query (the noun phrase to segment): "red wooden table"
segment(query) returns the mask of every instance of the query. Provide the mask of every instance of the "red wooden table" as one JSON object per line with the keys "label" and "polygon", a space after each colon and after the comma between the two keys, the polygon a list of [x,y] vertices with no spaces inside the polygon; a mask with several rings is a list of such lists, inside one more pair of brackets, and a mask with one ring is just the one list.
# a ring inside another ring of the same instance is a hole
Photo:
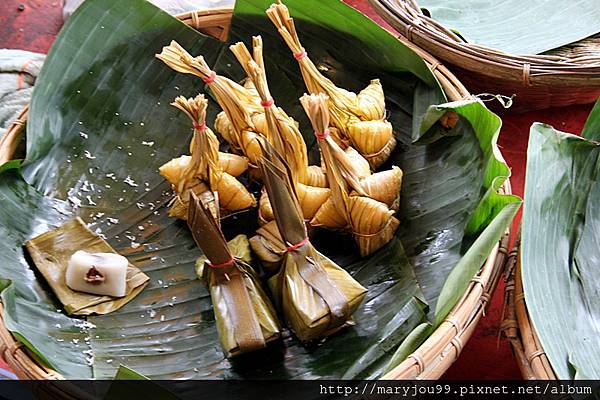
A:
{"label": "red wooden table", "polygon": [[[481,320],[474,334],[464,348],[460,357],[443,377],[447,379],[521,379],[513,354],[507,342],[499,338],[499,331],[502,318],[503,294],[504,284],[501,282],[493,297],[487,310],[486,317]],[[14,48],[46,53],[51,45],[62,24],[62,10],[60,1],[36,0],[1,0],[0,5],[0,48]],[[500,114],[503,120],[503,126],[499,141],[499,146],[512,172],[511,180],[513,192],[522,197],[524,184],[528,135],[531,124],[536,121],[547,123],[560,130],[579,134],[591,109],[591,105],[549,109],[518,114],[506,112]],[[343,0],[347,3],[368,15],[380,24],[386,25],[369,7],[366,0]],[[0,369],[4,363],[0,358]]]}

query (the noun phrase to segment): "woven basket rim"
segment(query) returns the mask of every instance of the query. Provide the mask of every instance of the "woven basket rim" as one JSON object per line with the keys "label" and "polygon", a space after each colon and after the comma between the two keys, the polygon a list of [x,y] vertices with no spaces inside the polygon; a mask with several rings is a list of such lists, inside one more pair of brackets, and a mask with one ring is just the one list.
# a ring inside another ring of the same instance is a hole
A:
{"label": "woven basket rim", "polygon": [[[523,86],[539,85],[558,86],[600,86],[600,48],[597,55],[582,56],[574,54],[554,55],[516,55],[507,53],[485,46],[468,43],[440,23],[424,14],[415,0],[368,0],[371,5],[381,17],[408,40],[417,44],[433,54],[463,69],[492,77],[518,82]],[[588,38],[575,43],[589,43]],[[593,46],[600,47],[600,42],[593,41]]]}
{"label": "woven basket rim", "polygon": [[[471,281],[463,296],[452,310],[446,319],[420,347],[409,357],[381,379],[438,379],[458,357],[464,344],[472,334],[477,323],[484,314],[486,305],[495,289],[505,264],[510,232],[508,228],[502,238],[492,251],[479,272]],[[0,302],[0,353],[20,379],[64,379],[61,374],[46,366],[8,331],[4,322],[3,308]],[[193,27],[221,39],[226,38],[233,10],[229,7],[195,11],[177,15],[176,17]],[[431,55],[414,44],[401,37],[397,39],[422,57],[438,79],[450,101],[473,98],[462,84],[447,68]],[[26,121],[28,111],[27,107],[0,140],[0,164],[10,160],[20,140]],[[501,189],[507,194],[511,193],[510,182],[508,178]]]}
{"label": "woven basket rim", "polygon": [[521,273],[520,247],[521,236],[518,232],[515,243],[508,256],[505,269],[505,286],[504,319],[501,326],[502,335],[510,343],[522,376],[528,380],[556,380],[557,378],[530,319],[524,296]]}

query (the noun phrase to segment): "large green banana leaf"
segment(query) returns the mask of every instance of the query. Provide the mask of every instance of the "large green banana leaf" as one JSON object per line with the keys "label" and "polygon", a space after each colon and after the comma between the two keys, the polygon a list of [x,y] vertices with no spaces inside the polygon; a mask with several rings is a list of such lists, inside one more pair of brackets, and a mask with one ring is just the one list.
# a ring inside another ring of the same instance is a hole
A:
{"label": "large green banana leaf", "polygon": [[[559,379],[600,379],[600,280],[598,274],[598,261],[600,257],[600,144],[578,136],[558,131],[547,125],[535,123],[531,128],[528,152],[521,259],[524,292],[528,310],[535,330],[555,372]],[[598,137],[599,108],[595,107],[589,118],[583,133],[588,139]]]}
{"label": "large green banana leaf", "polygon": [[[226,45],[195,32],[143,0],[88,0],[68,21],[50,52],[33,95],[27,132],[27,157],[19,173],[14,162],[0,169],[0,233],[5,239],[0,244],[0,277],[5,278],[2,295],[8,328],[50,365],[69,378],[112,378],[121,363],[150,378],[297,378],[378,377],[395,350],[413,329],[426,321],[427,306],[439,316],[451,308],[509,222],[502,215],[514,211],[499,204],[518,200],[497,195],[494,189],[508,176],[508,168],[494,153],[498,119],[477,101],[429,108],[423,98],[444,100],[439,85],[422,60],[382,29],[343,3],[300,0],[287,1],[307,50],[322,69],[341,86],[358,91],[372,78],[382,78],[390,116],[400,143],[391,161],[401,166],[405,173],[400,214],[402,225],[396,239],[375,255],[360,261],[350,238],[319,231],[314,239],[316,246],[351,272],[370,292],[356,317],[357,325],[314,347],[305,348],[289,335],[279,347],[232,361],[225,359],[220,349],[208,292],[195,275],[194,262],[200,254],[183,223],[166,216],[171,190],[156,171],[163,162],[186,151],[191,132],[185,118],[167,104],[177,95],[191,96],[204,89],[198,80],[173,72],[153,56],[173,38],[195,54],[202,53],[216,70],[237,79],[243,78]],[[21,248],[24,241],[75,216],[80,216],[152,279],[139,297],[115,313],[87,318],[90,325],[64,315],[47,287],[36,276]],[[304,132],[311,132],[297,100],[304,90],[296,62],[263,13],[270,3],[265,0],[238,0],[229,39],[248,41],[251,34],[263,35],[270,86],[277,103],[300,121]],[[429,121],[443,107],[455,109],[463,118],[451,132],[434,136],[439,139],[426,145],[412,144],[413,117]],[[248,212],[223,223],[226,236],[252,232],[256,215]],[[208,118],[211,122],[219,108],[211,101]],[[312,133],[306,134],[307,143],[313,143]]]}
{"label": "large green banana leaf", "polygon": [[500,0],[492,2],[485,0],[418,0],[419,5],[427,10],[432,17],[446,26],[456,31],[469,42],[494,48],[511,54],[539,54],[577,41],[600,32],[600,9],[596,0],[530,0],[525,3],[519,0]]}

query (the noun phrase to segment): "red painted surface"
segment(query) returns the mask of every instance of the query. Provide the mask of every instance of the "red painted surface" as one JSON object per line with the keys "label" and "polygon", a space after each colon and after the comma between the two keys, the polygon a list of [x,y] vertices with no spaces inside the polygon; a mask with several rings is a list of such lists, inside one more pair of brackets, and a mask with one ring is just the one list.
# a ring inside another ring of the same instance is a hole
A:
{"label": "red painted surface", "polygon": [[10,0],[2,0],[0,3],[0,47],[4,48],[21,49],[38,52],[46,53],[52,43],[62,24],[62,1],[56,0],[28,0],[24,1]]}
{"label": "red painted surface", "polygon": [[[503,283],[501,283],[491,301],[485,318],[481,320],[473,336],[465,346],[460,357],[443,377],[447,379],[520,379],[520,374],[507,341],[499,340],[499,328],[502,317],[503,295]],[[20,49],[41,52],[47,52],[62,23],[61,8],[61,1],[33,0],[1,0],[0,5],[0,47]],[[518,114],[507,112],[501,114],[504,124],[499,141],[499,145],[508,164],[512,169],[511,181],[513,192],[522,197],[525,177],[526,154],[529,128],[534,121],[548,123],[561,130],[579,134],[591,108],[591,105],[542,110]],[[386,25],[369,7],[366,0],[345,0],[345,2],[373,18],[378,23]],[[25,9],[19,11],[21,3]]]}

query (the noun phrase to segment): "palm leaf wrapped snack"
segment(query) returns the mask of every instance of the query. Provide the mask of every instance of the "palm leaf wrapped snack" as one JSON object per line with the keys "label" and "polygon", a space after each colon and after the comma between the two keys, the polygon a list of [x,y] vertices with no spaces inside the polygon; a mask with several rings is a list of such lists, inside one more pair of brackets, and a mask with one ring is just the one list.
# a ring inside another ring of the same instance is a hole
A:
{"label": "palm leaf wrapped snack", "polygon": [[253,49],[252,56],[244,43],[240,41],[229,47],[240,63],[249,78],[246,82],[253,92],[259,97],[265,118],[266,127],[261,125],[261,132],[289,164],[295,182],[300,182],[307,185],[319,187],[326,187],[327,183],[324,172],[320,166],[309,166],[306,145],[298,127],[298,123],[294,119],[287,115],[283,109],[275,105],[268,86],[263,56],[263,47],[261,35],[252,37]]}
{"label": "palm leaf wrapped snack", "polygon": [[[251,166],[255,166],[258,159],[261,155],[261,148],[259,142],[263,136],[268,138],[268,131],[264,107],[252,80],[248,79],[241,85],[212,71],[202,56],[193,57],[182,47],[177,42],[172,41],[169,46],[165,46],[160,54],[156,56],[174,70],[184,73],[192,74],[201,78],[210,88],[216,100],[223,110],[217,116],[215,122],[215,128],[230,145],[233,152],[245,155],[249,159]],[[326,184],[324,174],[320,170],[321,174],[316,176],[317,181]],[[298,124],[287,116],[294,124]]]}
{"label": "palm leaf wrapped snack", "polygon": [[253,248],[260,258],[273,268],[277,268],[276,274],[269,279],[269,285],[274,296],[275,305],[281,310],[288,324],[300,340],[304,342],[327,336],[349,324],[352,314],[359,306],[366,295],[367,290],[358,283],[343,269],[315,249],[308,238],[304,220],[291,179],[291,174],[283,159],[278,156],[273,148],[266,143],[263,156],[259,164],[276,219],[261,227],[250,241]]}
{"label": "palm leaf wrapped snack", "polygon": [[256,92],[212,71],[202,56],[193,57],[182,47],[177,42],[172,41],[169,46],[165,46],[160,54],[155,55],[170,67],[179,72],[190,74],[200,77],[210,88],[216,100],[222,109],[225,117],[217,117],[215,124],[216,129],[231,146],[232,151],[246,156],[254,166],[261,154],[260,142],[260,134],[251,115],[260,115],[264,113]]}
{"label": "palm leaf wrapped snack", "polygon": [[332,195],[319,209],[310,223],[314,226],[321,226],[332,229],[350,230],[355,238],[362,256],[368,255],[382,247],[390,241],[399,225],[399,221],[393,216],[394,212],[390,207],[397,205],[398,201],[402,176],[401,170],[397,167],[371,175],[365,165],[366,161],[360,162],[348,156],[348,151],[343,151],[329,134],[329,112],[327,106],[327,96],[321,93],[317,95],[304,95],[300,100],[313,126],[321,152]]}
{"label": "palm leaf wrapped snack", "polygon": [[262,287],[259,278],[253,268],[240,259],[233,257],[224,238],[216,220],[209,209],[203,205],[198,197],[192,194],[190,202],[189,213],[187,221],[195,241],[207,256],[205,277],[210,291],[218,331],[223,349],[230,356],[236,356],[243,353],[263,348],[270,342],[277,340],[280,336],[280,329],[274,308]]}
{"label": "palm leaf wrapped snack", "polygon": [[[214,216],[230,214],[256,205],[255,197],[235,178],[248,168],[248,163],[245,157],[224,153],[218,151],[219,142],[212,130],[206,126],[205,119],[208,102],[203,95],[199,95],[195,98],[187,99],[182,96],[177,97],[172,104],[186,114],[191,120],[194,127],[194,132],[190,146],[191,156],[182,156],[166,163],[159,168],[159,172],[171,183],[177,195],[168,214],[186,220],[191,193],[200,196],[204,202],[211,205]],[[217,192],[221,210],[216,209],[215,196]]]}
{"label": "palm leaf wrapped snack", "polygon": [[332,125],[331,133],[338,143],[345,145],[350,144],[369,161],[371,168],[376,168],[389,158],[390,154],[396,145],[396,141],[391,124],[385,118],[385,98],[381,84],[378,79],[372,80],[369,85],[358,94],[346,90],[338,87],[321,73],[308,56],[299,39],[292,19],[286,6],[280,2],[272,4],[266,12],[269,17],[298,61],[304,81],[309,92],[313,94],[324,93],[328,96],[328,105],[330,110]]}
{"label": "palm leaf wrapped snack", "polygon": [[[302,209],[304,217],[310,220],[320,206],[329,196],[329,190],[326,186],[326,177],[321,166],[309,166],[306,145],[295,121],[285,113],[283,109],[276,106],[270,93],[266,77],[262,52],[262,38],[256,35],[253,39],[253,53],[252,57],[243,42],[238,42],[230,47],[251,80],[261,100],[261,104],[264,108],[267,125],[267,140],[284,159],[290,168],[292,182],[298,196],[299,203]],[[272,209],[264,190],[259,202],[259,214],[263,222],[267,222],[273,219]]]}

